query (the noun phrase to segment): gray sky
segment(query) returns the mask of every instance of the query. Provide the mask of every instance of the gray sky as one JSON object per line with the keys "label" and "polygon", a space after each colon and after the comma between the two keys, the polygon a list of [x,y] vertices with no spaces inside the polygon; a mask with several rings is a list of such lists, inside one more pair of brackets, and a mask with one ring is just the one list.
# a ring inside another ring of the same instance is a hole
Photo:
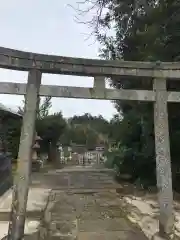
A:
{"label": "gray sky", "polygon": [[[66,56],[94,58],[98,58],[98,43],[94,43],[92,38],[87,41],[85,41],[91,30],[85,24],[77,24],[74,20],[75,13],[71,8],[67,6],[67,3],[74,4],[78,0],[33,0],[29,1],[19,0],[1,0],[0,11],[0,46],[19,49],[20,50],[29,51],[48,54],[52,54]],[[53,98],[53,111],[62,111],[65,117],[69,117],[75,114],[79,115],[88,112],[94,115],[100,114],[109,119],[115,113],[115,109],[110,101],[96,100],[66,99],[58,98]],[[43,74],[42,84],[47,84],[67,86],[77,86],[90,87],[94,84],[92,78],[57,75]],[[5,82],[9,81],[14,82],[27,82],[27,72],[13,71],[2,69],[0,69],[0,81]],[[19,96],[4,95],[0,95],[0,102],[14,109],[21,104],[23,97]]]}

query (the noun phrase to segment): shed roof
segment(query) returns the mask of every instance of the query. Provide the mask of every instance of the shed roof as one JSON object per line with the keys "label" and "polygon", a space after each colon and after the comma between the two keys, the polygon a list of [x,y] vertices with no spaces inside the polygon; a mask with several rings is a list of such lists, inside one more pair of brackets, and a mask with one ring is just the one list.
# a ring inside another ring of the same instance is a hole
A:
{"label": "shed roof", "polygon": [[2,111],[12,116],[13,115],[14,116],[21,117],[23,116],[10,108],[7,107],[1,103],[0,104],[0,111]]}

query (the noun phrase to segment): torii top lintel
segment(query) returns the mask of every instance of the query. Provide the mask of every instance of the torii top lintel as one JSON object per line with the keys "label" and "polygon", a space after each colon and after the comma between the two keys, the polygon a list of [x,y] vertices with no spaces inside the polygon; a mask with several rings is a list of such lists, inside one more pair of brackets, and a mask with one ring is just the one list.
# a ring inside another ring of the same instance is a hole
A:
{"label": "torii top lintel", "polygon": [[28,71],[34,68],[41,70],[43,73],[60,74],[82,76],[104,76],[108,77],[115,76],[127,76],[163,78],[180,78],[180,62],[147,62],[125,61],[118,60],[114,61],[107,60],[91,59],[81,58],[63,57],[65,56],[48,55],[22,51],[1,47],[0,48],[0,67],[10,69]]}

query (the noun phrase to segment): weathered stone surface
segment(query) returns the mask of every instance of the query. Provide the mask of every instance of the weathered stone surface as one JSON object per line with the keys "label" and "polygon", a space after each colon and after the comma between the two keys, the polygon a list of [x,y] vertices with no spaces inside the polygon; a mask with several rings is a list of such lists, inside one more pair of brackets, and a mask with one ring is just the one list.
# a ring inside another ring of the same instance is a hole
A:
{"label": "weathered stone surface", "polygon": [[[118,99],[125,100],[129,100],[150,101],[154,101],[155,99],[155,94],[153,91],[145,90],[135,90],[113,89],[99,89],[80,87],[59,86],[47,85],[41,85],[39,94],[42,96],[63,97],[70,98],[91,99],[97,99],[114,100]],[[25,95],[26,93],[26,84],[24,83],[19,83],[1,82],[0,85],[0,94],[6,94]],[[178,93],[170,92],[168,93],[169,97],[169,99],[172,103],[172,101],[179,102],[180,98]]]}
{"label": "weathered stone surface", "polygon": [[[98,239],[115,240],[122,239],[145,240],[146,238],[142,232],[134,226],[126,219],[122,210],[120,197],[113,191],[105,189],[100,191],[95,187],[101,184],[101,188],[109,182],[110,187],[114,188],[114,183],[111,174],[89,171],[83,173],[81,170],[78,175],[77,168],[75,172],[72,171],[64,173],[60,172],[55,174],[51,172],[51,176],[47,175],[43,177],[46,178],[46,183],[49,181],[53,182],[59,185],[66,183],[60,180],[65,176],[71,184],[73,191],[70,189],[59,190],[56,188],[52,190],[49,197],[49,201],[44,212],[44,216],[39,231],[39,239],[57,239],[70,240],[74,239],[85,240]],[[92,184],[94,188],[94,192],[85,192],[86,188],[90,188]],[[82,190],[77,189],[81,184],[83,185]]]}
{"label": "weathered stone surface", "polygon": [[159,66],[155,63],[149,62],[122,61],[111,61],[95,59],[91,59],[75,58],[59,56],[49,55],[27,52],[11,49],[0,47],[0,67],[5,68],[11,69],[28,71],[33,68],[38,69],[45,73],[62,74],[72,75],[87,76],[104,76],[106,77],[115,75],[118,76],[132,76],[136,77],[135,79],[140,76],[143,77],[156,77],[175,78],[179,79],[179,63],[166,63],[162,62]]}
{"label": "weathered stone surface", "polygon": [[[157,200],[157,195],[155,194],[148,194],[144,190],[144,195],[140,197],[132,194],[132,195],[127,197],[127,196],[122,198],[122,201],[124,201],[124,209],[126,209],[126,217],[132,222],[138,225],[149,239],[158,239],[159,236],[157,235],[159,230],[158,225],[159,219],[158,221],[159,213],[159,208]],[[174,207],[175,221],[173,231],[173,233],[169,235],[172,236],[173,234],[173,237],[169,238],[175,240],[180,239],[180,206],[179,201],[174,201]],[[164,238],[167,240],[167,236]]]}

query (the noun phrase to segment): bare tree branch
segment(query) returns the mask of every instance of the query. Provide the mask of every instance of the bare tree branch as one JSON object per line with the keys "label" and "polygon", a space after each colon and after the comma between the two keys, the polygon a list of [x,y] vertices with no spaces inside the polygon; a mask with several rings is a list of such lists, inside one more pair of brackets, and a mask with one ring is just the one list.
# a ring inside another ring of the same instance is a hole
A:
{"label": "bare tree branch", "polygon": [[[78,1],[76,2],[77,6],[73,6],[70,4],[67,5],[72,8],[75,12],[76,14],[75,18],[75,22],[80,23],[78,24],[83,24],[87,25],[90,30],[91,28],[91,32],[89,35],[85,40],[87,40],[94,36],[96,37],[99,33],[101,28],[101,23],[104,17],[103,16],[103,12],[106,7],[106,6],[109,1],[110,0],[81,0],[83,1]],[[85,18],[84,22],[83,19],[83,18]]]}

